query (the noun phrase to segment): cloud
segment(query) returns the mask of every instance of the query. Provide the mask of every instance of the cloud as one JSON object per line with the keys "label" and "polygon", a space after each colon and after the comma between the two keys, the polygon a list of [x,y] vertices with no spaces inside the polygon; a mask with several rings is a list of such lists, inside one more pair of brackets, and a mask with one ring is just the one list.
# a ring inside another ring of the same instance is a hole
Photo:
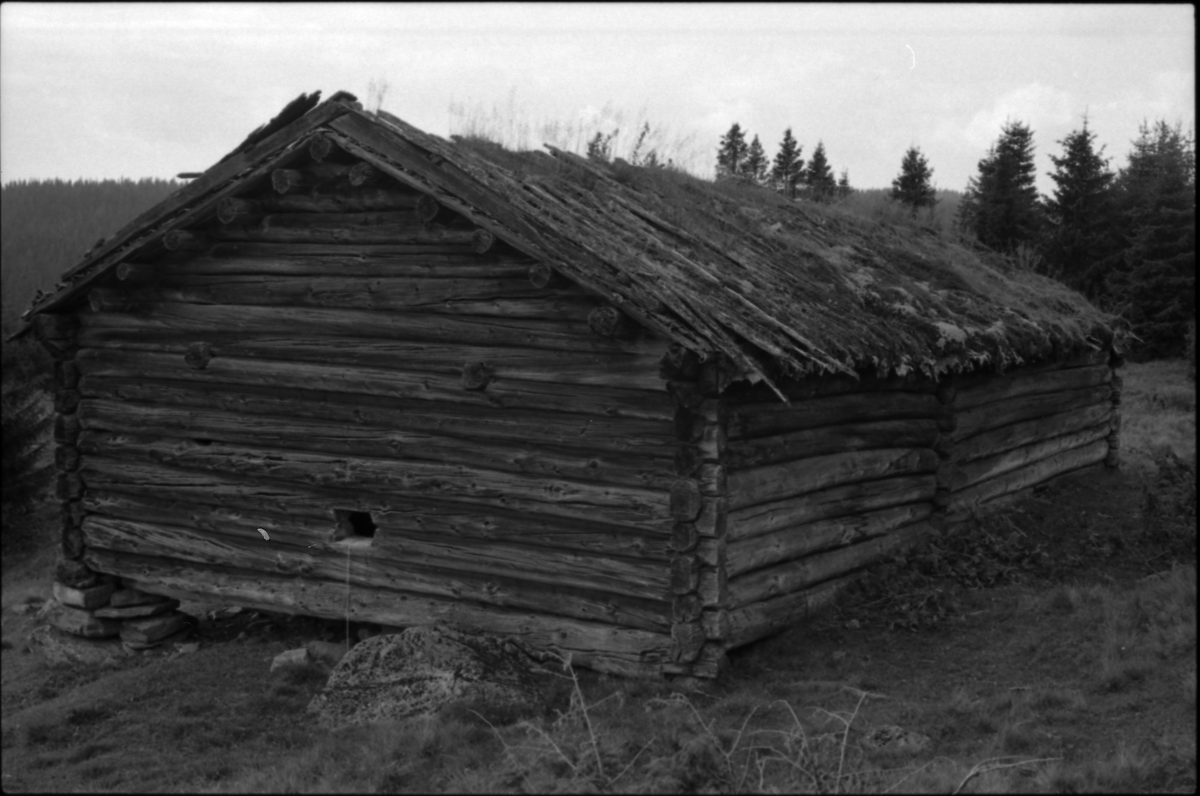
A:
{"label": "cloud", "polygon": [[976,113],[967,124],[962,134],[973,147],[985,149],[997,140],[1004,123],[1009,120],[1022,122],[1036,130],[1040,128],[1053,128],[1072,121],[1072,102],[1069,94],[1065,91],[1035,82],[1014,90],[996,100],[988,107]]}

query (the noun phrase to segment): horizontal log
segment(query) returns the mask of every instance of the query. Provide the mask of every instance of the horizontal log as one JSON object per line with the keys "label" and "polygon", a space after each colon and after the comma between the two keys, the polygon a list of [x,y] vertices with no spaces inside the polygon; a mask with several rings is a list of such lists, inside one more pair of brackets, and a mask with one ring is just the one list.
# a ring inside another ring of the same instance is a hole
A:
{"label": "horizontal log", "polygon": [[696,660],[705,644],[706,640],[703,627],[699,622],[674,624],[671,629],[672,641],[671,660],[677,662],[690,662]]}
{"label": "horizontal log", "polygon": [[937,421],[929,419],[910,419],[906,420],[884,420],[866,423],[840,424],[754,439],[730,441],[726,446],[727,463],[732,471],[785,462],[808,457],[860,450],[887,448],[933,448],[940,437]]}
{"label": "horizontal log", "polygon": [[219,443],[204,444],[185,440],[162,440],[150,437],[86,431],[80,435],[79,449],[84,454],[160,462],[166,465],[251,479],[321,487],[353,485],[371,491],[431,497],[507,508],[517,502],[535,507],[538,513],[603,520],[609,523],[639,527],[643,523],[671,523],[667,492],[516,474],[465,466],[319,454],[299,451],[276,451]]}
{"label": "horizontal log", "polygon": [[729,542],[726,551],[726,569],[730,578],[735,578],[741,574],[837,547],[855,544],[867,539],[889,533],[902,526],[926,519],[933,513],[934,508],[931,502],[920,502],[859,513],[853,504],[846,505],[846,510],[854,513],[787,528],[756,537]]}
{"label": "horizontal log", "polygon": [[933,472],[938,466],[939,456],[930,448],[884,448],[822,455],[789,462],[733,472],[728,477],[729,506],[731,510],[801,495],[838,485],[905,475]]}
{"label": "horizontal log", "polygon": [[1015,423],[1079,410],[1108,400],[1110,388],[1106,383],[1094,387],[1054,393],[1020,396],[1009,400],[999,401],[956,412],[956,428],[953,436],[956,441],[965,439],[979,433]]}
{"label": "horizontal log", "polygon": [[[350,401],[348,396],[311,390],[292,390],[286,397],[233,388],[223,390],[180,383],[131,382],[89,376],[81,382],[81,394],[86,396],[178,407],[217,409],[244,414],[315,420],[347,425],[384,427],[400,431],[422,432],[480,441],[499,440],[520,441],[584,452],[615,451],[655,458],[668,458],[675,446],[666,423],[660,421],[596,415],[556,413],[508,408],[501,412],[464,405],[433,405],[421,400],[408,401],[362,396]],[[74,441],[80,431],[75,420],[71,438],[59,441]],[[59,416],[65,424],[74,416]]]}
{"label": "horizontal log", "polygon": [[[534,512],[523,501],[507,507],[490,507],[425,498],[371,493],[360,488],[323,489],[254,482],[144,462],[88,456],[79,471],[88,482],[88,498],[119,506],[125,500],[172,510],[185,507],[191,523],[226,523],[242,517],[286,542],[309,544],[328,539],[335,511],[368,511],[379,527],[446,541],[486,541],[546,547],[609,557],[618,556],[665,563],[674,555],[666,534],[655,527],[625,527],[576,518],[566,518]],[[127,518],[115,509],[107,513]]]}
{"label": "horizontal log", "polygon": [[217,242],[337,243],[346,244],[432,244],[461,246],[473,252],[477,244],[473,228],[465,226],[424,225],[408,211],[393,212],[339,213],[277,213],[264,216],[259,220],[246,223],[217,224],[203,228],[207,239]]}
{"label": "horizontal log", "polygon": [[1073,411],[1008,425],[964,439],[955,441],[952,448],[952,458],[959,465],[971,461],[1035,443],[1053,436],[1076,431],[1110,421],[1114,414],[1110,404],[1101,402]]}
{"label": "horizontal log", "polygon": [[862,573],[853,573],[800,591],[788,593],[729,612],[728,616],[729,632],[723,643],[726,649],[733,649],[780,631],[787,627],[808,621],[831,603],[839,592],[860,577]]}
{"label": "horizontal log", "polygon": [[327,618],[402,627],[431,624],[450,625],[503,636],[516,635],[533,648],[558,650],[571,656],[574,663],[609,672],[650,674],[660,670],[658,662],[667,658],[671,644],[669,636],[648,631],[458,601],[419,597],[383,589],[353,589],[348,601],[344,582],[292,578],[227,567],[182,564],[152,557],[87,550],[83,560],[95,570],[131,579],[140,588],[153,593],[217,600],[250,608]]}
{"label": "horizontal log", "polygon": [[86,314],[80,317],[84,328],[134,330],[149,336],[173,331],[203,338],[210,332],[271,335],[294,337],[297,329],[303,329],[309,337],[377,337],[415,342],[435,342],[489,346],[514,346],[569,351],[627,352],[661,355],[660,340],[619,341],[591,335],[585,323],[529,318],[476,317],[411,312],[401,313],[341,309],[208,305],[165,302],[140,306],[138,314],[122,315],[111,313]]}
{"label": "horizontal log", "polygon": [[562,451],[538,445],[508,443],[493,445],[441,435],[399,431],[377,426],[351,426],[288,418],[284,419],[211,410],[164,407],[91,399],[82,402],[79,412],[88,431],[102,430],[183,440],[196,438],[269,450],[298,450],[324,454],[387,458],[455,465],[461,464],[514,473],[670,490],[677,480],[669,461],[594,451],[585,454]]}
{"label": "horizontal log", "polygon": [[473,252],[479,255],[487,254],[496,244],[497,240],[493,234],[483,229],[476,229],[472,234],[472,238],[471,247]]}
{"label": "horizontal log", "polygon": [[752,571],[730,579],[728,586],[731,612],[785,594],[803,591],[818,584],[866,567],[911,544],[915,538],[930,533],[930,526],[924,522],[916,522],[880,536],[843,547],[810,555]]}
{"label": "horizontal log", "polygon": [[986,480],[991,479],[1061,452],[1078,448],[1099,440],[1106,439],[1110,432],[1110,425],[1106,421],[1100,425],[1048,438],[991,456],[984,457],[955,467],[946,486],[953,491],[959,491]]}
{"label": "horizontal log", "polygon": [[[786,379],[775,379],[775,385],[790,402],[803,402],[818,398],[859,393],[877,393],[902,392],[934,394],[938,383],[918,375],[899,377],[880,378],[873,374],[857,374],[858,378],[845,374],[825,375],[798,380]],[[730,407],[749,404],[774,404],[779,402],[779,397],[772,389],[764,384],[752,385],[744,381],[733,385],[724,395]]]}
{"label": "horizontal log", "polygon": [[728,431],[730,440],[750,439],[827,426],[883,420],[897,420],[909,418],[936,419],[946,412],[934,394],[914,392],[881,392],[821,397],[789,404],[777,402],[734,405],[730,407]]}
{"label": "horizontal log", "polygon": [[[477,346],[375,339],[371,337],[327,337],[244,335],[217,332],[202,337],[212,355],[237,359],[275,360],[279,363],[308,363],[346,366],[351,365],[451,375],[461,372],[464,361],[478,361],[487,365],[496,377],[548,383],[609,385],[613,387],[662,391],[662,384],[655,372],[655,355],[619,352],[562,352],[515,346]],[[196,336],[171,333],[151,336],[129,331],[86,329],[79,336],[80,345],[90,349],[103,349],[111,358],[121,355],[115,352],[141,352],[182,357],[196,341]],[[78,365],[71,363],[72,371],[78,380]]]}
{"label": "horizontal log", "polygon": [[1049,480],[1059,475],[1102,461],[1108,453],[1108,445],[1104,438],[1083,446],[1056,454],[982,482],[953,494],[951,505],[947,512],[947,519],[952,522],[964,519],[990,501]]}
{"label": "horizontal log", "polygon": [[746,507],[729,512],[726,538],[730,544],[740,539],[746,539],[829,518],[847,514],[846,506],[852,506],[851,512],[862,513],[903,504],[932,500],[936,490],[936,481],[933,474],[884,479],[837,486],[808,494],[801,500],[791,497],[778,501]]}
{"label": "horizontal log", "polygon": [[421,194],[396,187],[355,187],[347,185],[338,185],[337,191],[321,191],[281,195],[268,193],[257,198],[264,214],[277,213],[321,213],[410,212],[414,209]]}
{"label": "horizontal log", "polygon": [[958,395],[954,406],[960,411],[992,403],[1029,395],[1055,393],[1089,388],[1109,383],[1112,376],[1112,369],[1105,365],[1100,365],[1045,372],[1026,373],[1019,371],[978,381],[972,385],[969,378],[958,384]]}
{"label": "horizontal log", "polygon": [[651,588],[636,569],[621,570],[619,575],[590,572],[579,562],[570,567],[545,555],[528,555],[516,567],[512,561],[483,566],[489,551],[469,548],[452,550],[453,555],[429,557],[411,548],[416,544],[408,539],[404,548],[374,544],[348,547],[337,544],[302,547],[264,540],[255,529],[200,530],[152,513],[132,520],[90,514],[82,523],[87,547],[134,554],[330,580],[349,578],[353,586],[394,589],[423,595],[465,600],[659,630],[669,628],[671,603],[667,598],[666,566],[654,572],[665,583]]}
{"label": "horizontal log", "polygon": [[197,389],[227,389],[233,385],[273,389],[281,398],[294,389],[322,390],[333,393],[361,394],[488,407],[495,412],[510,407],[669,421],[672,415],[667,394],[623,387],[589,385],[585,388],[576,385],[515,379],[497,372],[485,391],[463,391],[459,375],[402,371],[361,366],[348,367],[269,360],[242,359],[216,354],[202,371],[189,368],[180,357],[156,353],[86,349],[77,356],[85,382],[89,376],[131,380],[168,380],[206,385]]}
{"label": "horizontal log", "polygon": [[[470,304],[473,309],[489,303],[500,304],[516,299],[526,300],[517,306],[522,308],[534,299],[550,304],[566,304],[581,320],[595,303],[573,289],[559,293],[537,289],[520,279],[383,277],[366,280],[361,278],[264,276],[258,279],[205,280],[208,284],[197,284],[198,280],[172,280],[151,286],[123,287],[119,290],[96,288],[89,293],[89,300],[94,311],[122,312],[139,305],[173,302],[193,304],[249,305],[368,310],[422,310],[432,312],[452,312],[464,304]],[[503,314],[503,306],[491,308],[491,314]]]}
{"label": "horizontal log", "polygon": [[258,254],[221,256],[201,255],[182,260],[147,263],[123,263],[117,267],[118,279],[131,284],[190,285],[205,287],[263,283],[270,277],[332,277],[366,279],[379,278],[518,279],[527,267],[525,259],[494,256],[480,257],[468,253],[448,254],[403,253],[397,250],[413,247],[382,247],[393,251],[389,254],[369,255],[358,253],[357,247],[344,247],[349,250],[336,254],[308,255]]}

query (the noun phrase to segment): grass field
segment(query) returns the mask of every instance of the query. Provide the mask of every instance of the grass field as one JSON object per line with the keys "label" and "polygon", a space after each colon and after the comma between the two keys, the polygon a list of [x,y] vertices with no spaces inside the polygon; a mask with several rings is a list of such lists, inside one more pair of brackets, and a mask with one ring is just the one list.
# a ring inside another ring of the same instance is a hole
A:
{"label": "grass field", "polygon": [[4,574],[1,712],[4,791],[191,792],[1195,792],[1196,779],[1195,392],[1180,363],[1150,363],[1124,368],[1122,468],[1067,476],[1003,513],[971,525],[932,556],[921,550],[878,568],[873,579],[819,619],[733,653],[730,674],[704,691],[567,670],[551,690],[548,713],[509,724],[457,704],[428,719],[323,732],[310,723],[303,710],[325,679],[315,668],[268,674],[273,656],[332,629],[312,620],[250,614],[202,624],[197,652],[141,655],[108,672],[48,667],[26,641],[35,620],[12,609],[49,595],[50,552]]}

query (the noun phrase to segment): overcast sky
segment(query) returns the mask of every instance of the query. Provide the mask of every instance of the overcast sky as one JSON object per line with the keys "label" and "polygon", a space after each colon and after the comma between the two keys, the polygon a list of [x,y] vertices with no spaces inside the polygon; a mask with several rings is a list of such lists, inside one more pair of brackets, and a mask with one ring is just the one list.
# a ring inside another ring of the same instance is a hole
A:
{"label": "overcast sky", "polygon": [[642,119],[657,127],[667,154],[698,172],[710,174],[719,137],[736,121],[773,155],[785,128],[791,126],[806,159],[821,139],[836,173],[846,167],[854,187],[889,186],[909,145],[923,149],[939,187],[962,190],[1007,118],[1027,123],[1034,129],[1040,190],[1051,191],[1049,154],[1060,154],[1059,140],[1081,124],[1084,112],[1115,167],[1122,165],[1141,121],[1161,118],[1195,128],[1195,11],[1188,5],[1121,5],[613,4],[158,4],[5,2],[0,8],[0,180],[165,177],[209,167],[300,92],[349,90],[370,108],[369,83],[387,83],[382,108],[435,135],[462,132],[472,118],[515,144],[538,148],[548,138],[543,123],[558,121],[560,143],[572,143],[589,130],[622,127],[617,153],[629,145]]}

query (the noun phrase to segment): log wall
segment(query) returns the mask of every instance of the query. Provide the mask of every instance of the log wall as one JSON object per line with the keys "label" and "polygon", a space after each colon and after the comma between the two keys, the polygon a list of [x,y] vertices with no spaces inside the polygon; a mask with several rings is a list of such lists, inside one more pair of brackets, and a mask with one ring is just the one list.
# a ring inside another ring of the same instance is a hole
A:
{"label": "log wall", "polygon": [[578,288],[551,278],[461,220],[380,174],[356,185],[351,162],[297,163],[219,208],[219,218],[168,237],[162,255],[120,265],[69,324],[42,320],[48,342],[60,341],[58,438],[66,552],[99,570],[135,580],[153,591],[226,596],[247,605],[402,626],[442,620],[525,637],[537,646],[558,648],[586,666],[628,674],[690,671],[701,658],[693,633],[701,618],[687,568],[694,554],[690,495],[704,480],[679,473],[675,437],[677,406],[659,374],[665,343],[634,327],[599,335],[588,317],[607,307]]}
{"label": "log wall", "polygon": [[1109,459],[1115,445],[1119,417],[1114,408],[1114,375],[1106,352],[1087,352],[1058,365],[1026,368],[1002,376],[974,375],[944,380],[938,395],[954,419],[951,453],[939,471],[939,503],[945,508],[947,522],[957,522],[986,509],[989,503],[1011,496],[1054,477]]}
{"label": "log wall", "polygon": [[788,404],[772,401],[759,389],[733,390],[724,398],[728,511],[724,550],[727,584],[723,606],[723,644],[731,649],[805,619],[865,567],[929,530],[945,416],[932,385],[906,380],[847,382],[825,379],[790,386]]}

